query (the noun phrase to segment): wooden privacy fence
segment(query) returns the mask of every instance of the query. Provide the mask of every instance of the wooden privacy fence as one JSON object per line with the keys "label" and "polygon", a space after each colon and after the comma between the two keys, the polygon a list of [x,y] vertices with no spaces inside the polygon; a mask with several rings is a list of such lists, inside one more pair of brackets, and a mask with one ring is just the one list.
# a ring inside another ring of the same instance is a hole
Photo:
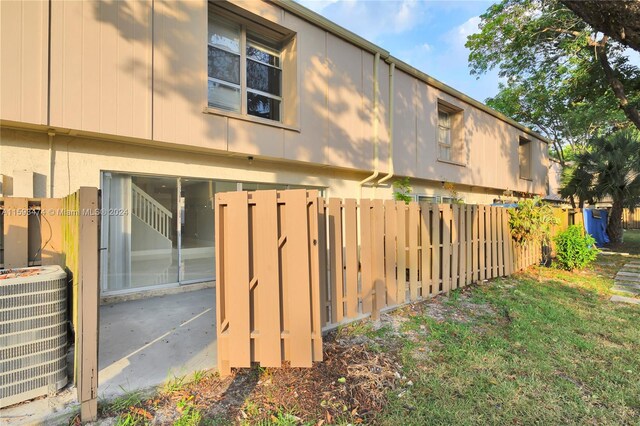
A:
{"label": "wooden privacy fence", "polygon": [[74,381],[77,387],[78,400],[81,404],[81,417],[84,422],[97,418],[98,344],[99,268],[98,262],[100,209],[98,188],[81,187],[78,191],[63,198],[42,198],[0,197],[0,223],[2,230],[0,267],[5,269],[57,264],[66,269],[70,285],[71,303],[69,316],[75,332],[74,369]]}
{"label": "wooden privacy fence", "polygon": [[226,375],[232,367],[249,367],[252,361],[265,366],[280,366],[282,361],[289,361],[292,366],[308,366],[322,359],[322,331],[371,315],[377,317],[381,311],[452,290],[482,280],[508,275],[538,262],[541,250],[533,245],[518,247],[513,242],[509,231],[507,210],[500,207],[396,202],[392,200],[321,199],[316,191],[289,190],[223,193],[216,195],[216,232],[218,355],[219,372]]}
{"label": "wooden privacy fence", "polygon": [[327,223],[327,260],[320,263],[326,265],[328,273],[327,285],[321,288],[321,320],[325,330],[367,315],[377,316],[381,311],[450,291],[482,280],[505,276],[538,262],[540,251],[531,245],[522,248],[515,245],[510,235],[507,210],[500,207],[450,204],[406,203],[389,200],[361,200],[359,206],[355,200],[329,199],[324,210],[320,212],[320,223]]}
{"label": "wooden privacy fence", "polygon": [[623,209],[623,229],[640,229],[640,208],[633,209]]}

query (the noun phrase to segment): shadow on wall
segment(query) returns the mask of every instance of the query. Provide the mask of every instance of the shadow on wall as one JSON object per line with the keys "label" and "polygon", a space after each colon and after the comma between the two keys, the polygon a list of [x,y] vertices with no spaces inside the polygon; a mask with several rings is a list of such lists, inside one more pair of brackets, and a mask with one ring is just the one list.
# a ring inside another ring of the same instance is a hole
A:
{"label": "shadow on wall", "polygon": [[[143,5],[149,10],[143,13],[135,10],[130,3],[112,0],[93,4],[94,14],[101,23],[115,27],[124,40],[148,45],[153,43],[154,55],[153,86],[153,139],[162,141],[186,143],[197,146],[276,158],[308,159],[310,151],[317,150],[317,143],[324,144],[321,157],[308,160],[347,168],[368,170],[372,168],[373,144],[371,134],[373,81],[369,75],[373,72],[373,62],[364,64],[367,71],[362,78],[362,57],[366,55],[359,50],[358,69],[352,72],[341,72],[333,60],[317,52],[304,60],[299,97],[303,110],[315,120],[326,122],[326,135],[305,134],[305,128],[300,135],[291,131],[202,113],[207,104],[207,78],[206,45],[207,31],[205,2],[177,2],[155,1],[152,14],[150,2]],[[149,59],[132,57],[119,65],[119,72],[131,73],[142,84],[148,85],[151,76]],[[300,37],[298,53],[307,51],[309,46],[303,44],[306,38]],[[152,22],[155,26],[152,41],[150,28]]]}

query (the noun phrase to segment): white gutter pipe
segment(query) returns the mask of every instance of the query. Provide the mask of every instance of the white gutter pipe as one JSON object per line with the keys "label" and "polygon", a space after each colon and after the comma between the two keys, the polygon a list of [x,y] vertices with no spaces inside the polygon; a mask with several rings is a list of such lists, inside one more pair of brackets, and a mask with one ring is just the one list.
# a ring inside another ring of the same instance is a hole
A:
{"label": "white gutter pipe", "polygon": [[378,135],[379,119],[378,115],[379,105],[379,83],[378,79],[379,69],[380,53],[375,53],[374,60],[373,78],[374,80],[373,119],[374,164],[374,171],[370,176],[360,182],[360,200],[362,197],[362,186],[372,181],[378,177],[379,173],[378,166],[379,168]]}
{"label": "white gutter pipe", "polygon": [[48,149],[49,161],[49,166],[47,196],[49,198],[53,198],[54,182],[54,170],[55,156],[53,146],[53,140],[56,132],[50,130],[48,133],[48,139],[49,145]]}
{"label": "white gutter pipe", "polygon": [[388,174],[379,180],[377,184],[379,185],[385,182],[390,179],[394,176],[393,147],[394,143],[394,96],[395,96],[394,89],[394,79],[395,63],[391,62],[389,72],[389,130],[388,128],[389,136],[389,170]]}

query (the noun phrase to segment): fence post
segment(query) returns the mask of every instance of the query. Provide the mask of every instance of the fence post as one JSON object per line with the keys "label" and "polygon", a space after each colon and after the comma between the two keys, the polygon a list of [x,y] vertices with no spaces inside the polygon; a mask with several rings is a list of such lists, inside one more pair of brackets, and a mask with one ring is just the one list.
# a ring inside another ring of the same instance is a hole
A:
{"label": "fence post", "polygon": [[78,398],[81,404],[80,415],[82,422],[96,421],[97,416],[98,367],[99,307],[99,201],[97,188],[81,187],[78,192],[79,200],[79,244],[78,251],[79,261],[78,276],[74,278],[78,285],[78,328],[76,332],[78,357],[79,363]]}

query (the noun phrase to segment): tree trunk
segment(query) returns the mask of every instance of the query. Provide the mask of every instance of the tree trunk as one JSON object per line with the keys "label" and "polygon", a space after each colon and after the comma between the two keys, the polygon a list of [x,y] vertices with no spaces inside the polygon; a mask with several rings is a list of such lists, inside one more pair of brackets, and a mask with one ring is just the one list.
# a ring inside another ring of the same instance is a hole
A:
{"label": "tree trunk", "polygon": [[610,213],[609,221],[607,229],[608,236],[613,244],[619,244],[623,242],[623,228],[622,224],[623,202],[622,200],[614,199]]}

